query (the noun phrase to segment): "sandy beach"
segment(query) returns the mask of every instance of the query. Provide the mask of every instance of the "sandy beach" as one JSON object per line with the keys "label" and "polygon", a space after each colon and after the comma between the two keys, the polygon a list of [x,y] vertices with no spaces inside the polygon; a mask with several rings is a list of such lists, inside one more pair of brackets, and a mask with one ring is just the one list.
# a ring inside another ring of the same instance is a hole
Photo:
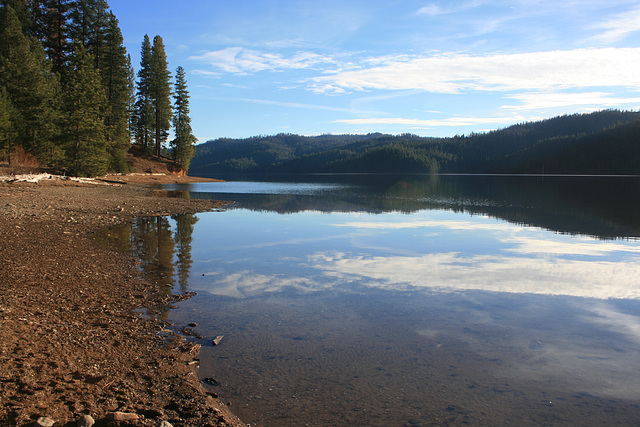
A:
{"label": "sandy beach", "polygon": [[159,426],[164,420],[174,426],[239,426],[243,425],[217,397],[206,392],[195,374],[199,347],[177,333],[158,334],[171,327],[162,321],[141,316],[132,310],[175,303],[170,298],[157,295],[157,286],[142,275],[135,259],[110,248],[96,245],[92,235],[101,228],[129,221],[136,217],[212,211],[222,207],[224,202],[172,198],[156,188],[160,183],[199,181],[203,179],[166,175],[139,174],[127,176],[113,176],[94,181],[43,179],[37,182],[0,182],[0,376],[0,425],[32,426],[41,417],[48,417],[58,426],[75,426],[80,416],[89,415],[100,425]]}

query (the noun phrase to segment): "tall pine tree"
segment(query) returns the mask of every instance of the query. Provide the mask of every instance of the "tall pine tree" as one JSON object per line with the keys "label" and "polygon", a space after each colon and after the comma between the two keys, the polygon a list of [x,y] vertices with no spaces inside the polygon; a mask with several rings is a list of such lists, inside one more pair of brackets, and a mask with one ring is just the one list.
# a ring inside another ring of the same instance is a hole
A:
{"label": "tall pine tree", "polygon": [[107,108],[105,114],[106,137],[110,156],[110,169],[119,172],[127,172],[126,153],[130,147],[129,128],[129,104],[131,95],[130,76],[132,72],[129,58],[123,45],[123,38],[115,15],[109,12],[109,24],[106,36],[106,40],[102,65],[100,72],[107,99]]}
{"label": "tall pine tree", "polygon": [[10,160],[10,154],[14,149],[13,145],[15,137],[14,137],[11,119],[14,114],[13,107],[5,88],[0,86],[0,159],[4,160],[5,159]]}
{"label": "tall pine tree", "polygon": [[93,67],[95,60],[82,45],[78,45],[74,54],[71,58],[69,76],[64,89],[64,122],[63,135],[66,147],[67,163],[72,174],[80,176],[96,176],[106,174],[109,162],[104,121],[104,111],[107,107],[107,102],[99,74]]}
{"label": "tall pine tree", "polygon": [[29,38],[24,34],[22,25],[11,6],[0,7],[0,87],[3,87],[13,107],[11,120],[16,139],[16,144],[21,146],[24,150],[36,156],[40,161],[47,162],[56,160],[58,152],[55,142],[58,120],[59,88],[57,79],[52,72],[41,44],[33,38]]}
{"label": "tall pine tree", "polygon": [[69,53],[68,36],[67,14],[69,5],[67,0],[45,0],[33,3],[39,4],[40,9],[38,22],[39,37],[52,64],[53,72],[61,73],[66,63]]}
{"label": "tall pine tree", "polygon": [[153,113],[152,96],[152,87],[151,82],[152,78],[151,69],[151,57],[152,53],[150,40],[148,35],[145,35],[142,43],[140,68],[138,72],[137,93],[137,98],[135,106],[135,137],[136,141],[144,153],[150,153],[150,148],[153,137],[155,121]]}
{"label": "tall pine tree", "polygon": [[109,25],[109,18],[108,5],[105,0],[72,0],[69,10],[69,35],[72,40],[83,45],[89,54],[93,55],[94,61],[94,68],[101,69],[105,54],[107,34]]}
{"label": "tall pine tree", "polygon": [[173,124],[175,139],[171,141],[174,159],[179,166],[185,171],[188,171],[190,162],[194,155],[196,138],[192,133],[191,120],[189,113],[189,94],[184,70],[181,66],[176,69],[176,76],[174,90],[174,105]]}
{"label": "tall pine tree", "polygon": [[155,143],[155,153],[158,158],[162,153],[162,147],[168,138],[171,121],[172,110],[170,97],[171,97],[170,73],[168,67],[165,50],[162,38],[159,36],[155,36],[151,50],[150,72],[151,76],[150,82],[151,90],[150,91],[154,117]]}

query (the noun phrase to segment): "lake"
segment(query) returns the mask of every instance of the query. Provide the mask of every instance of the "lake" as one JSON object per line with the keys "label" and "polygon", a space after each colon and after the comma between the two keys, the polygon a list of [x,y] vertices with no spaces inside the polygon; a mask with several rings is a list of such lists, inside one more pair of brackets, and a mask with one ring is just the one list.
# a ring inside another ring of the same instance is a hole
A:
{"label": "lake", "polygon": [[[162,218],[144,218],[108,234],[141,260],[143,268],[170,293],[198,292],[196,296],[161,314],[179,331],[194,321],[195,340],[201,343],[199,374],[208,390],[219,395],[244,422],[257,426],[308,426],[547,425],[638,425],[640,416],[640,178],[634,177],[315,175],[291,180],[222,182],[164,186],[168,196],[229,200],[236,202],[224,211]],[[218,346],[210,344],[214,336],[225,336]]]}

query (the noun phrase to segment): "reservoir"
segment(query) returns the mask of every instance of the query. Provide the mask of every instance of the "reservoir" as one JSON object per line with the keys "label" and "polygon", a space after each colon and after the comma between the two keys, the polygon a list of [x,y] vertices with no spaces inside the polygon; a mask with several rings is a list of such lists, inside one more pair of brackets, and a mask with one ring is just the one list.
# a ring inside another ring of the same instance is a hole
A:
{"label": "reservoir", "polygon": [[[549,425],[637,425],[640,417],[640,179],[635,177],[316,175],[268,181],[235,181],[164,186],[168,195],[234,201],[225,211],[163,218],[141,218],[130,226],[108,232],[142,261],[142,266],[170,293],[198,292],[196,296],[161,314],[179,331],[195,322],[192,339],[202,344],[198,374],[209,391],[218,395],[246,423],[257,426],[308,426]],[[211,342],[215,336],[225,336],[217,346]]]}

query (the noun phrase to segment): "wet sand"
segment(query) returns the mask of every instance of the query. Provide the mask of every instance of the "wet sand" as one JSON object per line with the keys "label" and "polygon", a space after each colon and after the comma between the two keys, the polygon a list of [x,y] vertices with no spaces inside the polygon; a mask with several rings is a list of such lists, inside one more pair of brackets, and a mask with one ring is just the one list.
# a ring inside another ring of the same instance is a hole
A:
{"label": "wet sand", "polygon": [[[172,298],[158,294],[158,285],[142,276],[136,260],[113,249],[96,246],[92,237],[95,231],[106,226],[126,222],[136,217],[202,212],[219,209],[223,202],[162,197],[164,193],[153,189],[154,183],[203,181],[197,178],[156,175],[111,176],[96,183],[88,183],[45,179],[37,183],[0,182],[0,425],[32,426],[37,418],[46,416],[56,421],[55,426],[74,425],[81,415],[90,414],[98,425],[115,425],[158,426],[163,419],[175,426],[239,426],[243,425],[220,400],[206,392],[194,373],[199,348],[178,335],[159,335],[166,325],[162,320],[139,317],[133,309],[173,304]],[[110,420],[117,411],[137,415],[139,419],[121,422]]]}

